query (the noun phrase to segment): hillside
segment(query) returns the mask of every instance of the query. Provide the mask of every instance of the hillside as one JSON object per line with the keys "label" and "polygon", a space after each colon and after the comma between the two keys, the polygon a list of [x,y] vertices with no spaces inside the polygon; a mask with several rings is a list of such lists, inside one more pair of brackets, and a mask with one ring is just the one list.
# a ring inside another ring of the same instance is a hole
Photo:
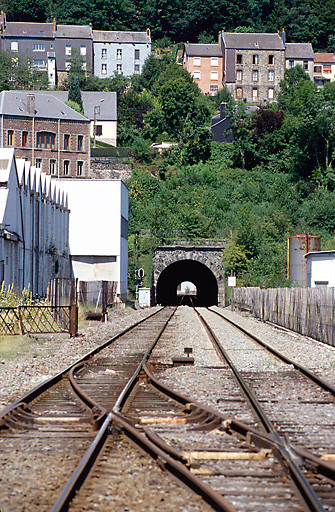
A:
{"label": "hillside", "polygon": [[164,0],[139,0],[135,2],[131,0],[104,0],[65,0],[64,2],[43,0],[36,2],[32,0],[1,0],[0,6],[7,14],[7,21],[32,21],[45,22],[56,16],[58,23],[69,24],[92,24],[95,30],[145,30],[149,27],[152,32],[153,40],[159,43],[164,39],[164,43],[184,41],[197,42],[215,42],[219,30],[233,31],[240,26],[243,31],[274,32],[285,28],[290,42],[311,42],[316,49],[326,49],[329,44],[334,46],[335,16],[334,2],[330,0],[320,3],[315,0],[247,0],[237,3],[232,0],[210,0],[206,2],[198,0],[175,0],[171,2]]}

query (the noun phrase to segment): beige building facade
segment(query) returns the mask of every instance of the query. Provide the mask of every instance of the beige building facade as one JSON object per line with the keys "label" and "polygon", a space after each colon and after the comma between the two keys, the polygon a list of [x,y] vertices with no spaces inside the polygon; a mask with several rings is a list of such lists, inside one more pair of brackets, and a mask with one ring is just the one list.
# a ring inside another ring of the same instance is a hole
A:
{"label": "beige building facade", "polygon": [[321,87],[326,83],[330,82],[335,81],[335,53],[316,53],[314,60],[314,69],[313,74],[315,83],[320,87]]}
{"label": "beige building facade", "polygon": [[285,65],[286,69],[291,69],[297,66],[301,66],[304,70],[310,77],[313,81],[314,65],[314,52],[311,43],[286,43],[285,48]]}
{"label": "beige building facade", "polygon": [[183,59],[183,67],[192,75],[194,80],[198,85],[203,94],[207,94],[214,95],[223,88],[222,80],[223,68],[223,59],[220,45],[216,44],[191,44],[187,43],[184,48]]}

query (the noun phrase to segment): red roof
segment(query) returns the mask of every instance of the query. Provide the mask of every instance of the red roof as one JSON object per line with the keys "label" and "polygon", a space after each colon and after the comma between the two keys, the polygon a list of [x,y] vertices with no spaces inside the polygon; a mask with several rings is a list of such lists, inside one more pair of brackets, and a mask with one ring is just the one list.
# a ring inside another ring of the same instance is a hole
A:
{"label": "red roof", "polygon": [[315,53],[314,62],[317,63],[331,63],[335,64],[335,58],[334,53]]}

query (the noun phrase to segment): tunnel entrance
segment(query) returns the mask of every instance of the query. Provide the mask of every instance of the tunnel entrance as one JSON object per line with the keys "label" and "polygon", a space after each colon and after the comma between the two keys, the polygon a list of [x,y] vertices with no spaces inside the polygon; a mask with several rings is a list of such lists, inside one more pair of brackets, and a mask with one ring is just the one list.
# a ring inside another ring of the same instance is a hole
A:
{"label": "tunnel entrance", "polygon": [[[165,305],[176,305],[185,304],[195,306],[210,306],[218,304],[218,285],[215,277],[212,271],[204,264],[193,260],[181,260],[173,263],[167,266],[161,273],[158,279],[156,287],[156,299],[158,304]],[[196,294],[182,294],[178,293],[178,287],[183,281],[188,281],[194,284],[196,290]]]}

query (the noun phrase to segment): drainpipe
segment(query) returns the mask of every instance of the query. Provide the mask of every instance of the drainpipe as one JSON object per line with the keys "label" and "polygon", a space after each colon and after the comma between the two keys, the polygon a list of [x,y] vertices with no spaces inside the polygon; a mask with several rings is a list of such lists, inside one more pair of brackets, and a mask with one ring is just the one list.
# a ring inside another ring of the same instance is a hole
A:
{"label": "drainpipe", "polygon": [[4,125],[3,127],[4,123],[4,117],[2,113],[1,118],[1,132],[0,147],[2,148],[4,147],[3,142],[3,133]]}

